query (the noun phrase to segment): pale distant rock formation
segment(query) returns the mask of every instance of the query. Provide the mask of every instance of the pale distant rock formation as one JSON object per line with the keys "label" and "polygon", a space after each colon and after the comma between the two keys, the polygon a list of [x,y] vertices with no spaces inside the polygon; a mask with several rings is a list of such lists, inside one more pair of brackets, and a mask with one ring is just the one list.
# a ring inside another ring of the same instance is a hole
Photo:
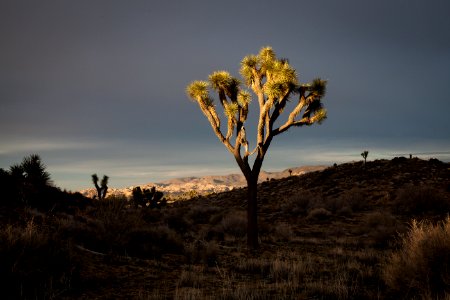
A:
{"label": "pale distant rock formation", "polygon": [[[139,185],[142,189],[149,189],[153,187],[162,192],[167,196],[172,197],[178,197],[192,193],[200,195],[223,192],[247,186],[244,176],[240,174],[231,174],[229,175],[208,176],[200,177],[190,177],[173,179],[158,183],[150,183]],[[261,182],[272,179],[278,179],[290,176],[289,171],[290,169],[292,172],[292,176],[298,176],[309,172],[322,170],[328,166],[319,165],[321,166],[307,166],[292,168],[279,172],[267,172],[263,171],[260,173],[259,180]],[[110,197],[112,195],[119,196],[131,197],[134,186],[132,186],[125,188],[109,188],[108,193]],[[93,188],[92,188],[79,191],[84,195],[91,198],[96,194],[96,190]]]}

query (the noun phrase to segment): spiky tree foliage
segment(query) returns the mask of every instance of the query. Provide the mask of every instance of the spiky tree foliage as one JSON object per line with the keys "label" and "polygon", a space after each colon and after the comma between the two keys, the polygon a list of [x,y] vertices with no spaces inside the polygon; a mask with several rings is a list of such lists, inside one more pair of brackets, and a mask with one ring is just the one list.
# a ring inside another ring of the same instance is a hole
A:
{"label": "spiky tree foliage", "polygon": [[2,176],[5,180],[2,183],[7,190],[9,201],[16,202],[16,201],[36,206],[44,206],[45,202],[49,202],[49,199],[45,199],[44,193],[48,192],[53,188],[50,174],[46,171],[46,167],[38,154],[32,154],[31,155],[24,157],[21,163],[13,164],[9,169],[9,171],[3,171]]}
{"label": "spiky tree foliage", "polygon": [[48,185],[50,181],[50,174],[45,171],[45,166],[42,162],[40,158],[37,154],[33,154],[28,157],[25,157],[22,164],[24,170],[28,181],[36,185]]}
{"label": "spiky tree foliage", "polygon": [[[326,93],[326,81],[318,78],[309,83],[300,83],[296,72],[286,59],[278,59],[271,47],[263,47],[257,55],[248,55],[242,60],[240,72],[247,88],[255,94],[259,108],[259,112],[256,136],[256,144],[253,150],[249,151],[245,125],[247,120],[251,98],[250,92],[241,86],[241,82],[225,71],[214,72],[209,76],[208,81],[195,81],[187,86],[187,95],[196,102],[210,123],[214,132],[219,139],[233,155],[245,177],[248,185],[248,216],[247,243],[250,248],[258,248],[257,205],[257,183],[263,160],[273,138],[293,127],[309,126],[315,123],[321,123],[326,117],[326,111],[323,107],[321,100]],[[218,94],[219,104],[224,110],[226,125],[222,124],[210,93],[210,89]],[[283,113],[290,98],[295,95],[297,100],[285,119],[279,126],[275,126],[275,122]],[[249,157],[255,155],[252,165],[249,161]]]}
{"label": "spiky tree foliage", "polygon": [[109,178],[108,176],[104,175],[99,186],[98,181],[99,183],[99,177],[96,175],[98,174],[93,174],[92,177],[92,181],[97,191],[97,198],[100,200],[105,199],[107,194],[108,186],[107,186]]}

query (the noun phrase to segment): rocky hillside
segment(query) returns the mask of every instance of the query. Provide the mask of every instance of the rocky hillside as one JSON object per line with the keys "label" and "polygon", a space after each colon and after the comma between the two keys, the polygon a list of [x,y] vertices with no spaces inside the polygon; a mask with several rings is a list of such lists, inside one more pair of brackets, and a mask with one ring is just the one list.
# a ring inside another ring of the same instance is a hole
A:
{"label": "rocky hillside", "polygon": [[[440,228],[444,219],[450,225],[450,164],[433,159],[428,160],[396,158],[367,162],[365,168],[362,162],[345,163],[297,176],[280,175],[280,179],[262,179],[258,189],[258,216],[260,249],[250,252],[246,247],[246,187],[174,202],[163,208],[135,207],[120,199],[97,201],[87,200],[87,205],[53,207],[48,213],[26,206],[0,209],[0,280],[3,284],[2,299],[292,299],[448,299],[448,283],[439,278],[450,278],[449,265],[450,239],[436,235],[432,240],[428,237],[422,252],[415,252],[421,248],[402,247],[400,235],[410,231],[412,219],[420,221],[428,220]],[[226,185],[238,182],[238,178],[209,176],[205,181]],[[412,255],[401,261],[391,259],[393,253],[402,253],[413,248]],[[196,178],[172,180],[172,184],[192,183]],[[416,232],[415,237],[424,236]]]}
{"label": "rocky hillside", "polygon": [[[240,174],[231,174],[229,175],[221,175],[198,177],[188,177],[168,180],[160,183],[148,183],[139,187],[149,189],[155,186],[157,190],[164,192],[167,196],[174,197],[182,196],[193,192],[198,195],[223,192],[246,186],[245,178]],[[288,169],[278,172],[268,172],[262,171],[258,180],[262,182],[273,179],[279,179],[291,176],[296,176],[308,173],[314,171],[322,170],[326,168],[326,166],[321,165],[317,166],[305,166]],[[130,197],[135,186],[131,186],[126,188],[110,188],[108,191],[108,195],[122,196]],[[85,196],[92,198],[96,195],[96,191],[93,187],[85,190],[79,191]]]}

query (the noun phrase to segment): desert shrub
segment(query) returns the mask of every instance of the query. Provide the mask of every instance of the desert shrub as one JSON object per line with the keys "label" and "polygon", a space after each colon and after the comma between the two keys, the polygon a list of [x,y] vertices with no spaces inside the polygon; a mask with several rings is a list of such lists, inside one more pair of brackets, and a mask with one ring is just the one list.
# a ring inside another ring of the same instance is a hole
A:
{"label": "desert shrub", "polygon": [[312,193],[308,191],[301,191],[297,193],[288,197],[283,201],[279,205],[282,212],[291,215],[295,216],[302,215],[306,215],[309,210],[313,207],[317,205],[317,203],[322,201],[316,196]]}
{"label": "desert shrub", "polygon": [[146,258],[148,257],[153,258],[159,258],[162,254],[169,253],[182,253],[184,248],[182,239],[177,233],[166,225],[161,225],[154,227],[138,228],[131,231],[126,238],[126,242],[124,246],[125,250],[128,255]]}
{"label": "desert shrub", "polygon": [[195,205],[191,207],[190,208],[187,217],[190,220],[195,224],[209,224],[210,222],[211,217],[218,213],[221,209],[218,207],[213,206],[209,205],[203,205],[199,204],[201,205]]}
{"label": "desert shrub", "polygon": [[2,298],[7,299],[41,299],[54,298],[61,295],[70,289],[76,287],[79,277],[79,263],[72,251],[71,244],[58,236],[39,226],[37,226],[31,218],[28,222],[25,227],[8,225],[0,229],[0,280],[2,284]]}
{"label": "desert shrub", "polygon": [[225,216],[219,224],[219,226],[223,231],[224,233],[228,234],[237,238],[241,238],[246,236],[247,224],[247,219],[246,212],[242,211],[232,211]]}
{"label": "desert shrub", "polygon": [[177,288],[188,287],[194,288],[198,288],[202,287],[205,277],[202,272],[197,271],[199,270],[189,269],[190,268],[186,269],[183,269],[181,272],[177,282],[176,285]]}
{"label": "desert shrub", "polygon": [[168,226],[176,231],[176,232],[181,233],[185,233],[191,229],[192,225],[192,221],[187,218],[188,208],[184,207],[174,207],[172,208],[167,210],[164,215],[163,220]]}
{"label": "desert shrub", "polygon": [[361,189],[357,188],[353,188],[353,189],[347,191],[343,193],[340,197],[341,201],[350,207],[352,211],[361,211],[366,209],[368,204],[367,205],[366,197]]}
{"label": "desert shrub", "polygon": [[446,220],[436,225],[424,221],[420,222],[413,220],[409,232],[403,236],[401,240],[402,244],[401,248],[393,253],[389,258],[384,266],[383,273],[384,280],[389,288],[393,291],[407,298],[418,295],[435,299],[443,296],[450,291],[450,219],[448,216]]}
{"label": "desert shrub", "polygon": [[389,212],[376,211],[370,213],[364,217],[363,222],[357,229],[358,233],[367,235],[372,238],[375,247],[384,247],[388,246],[390,242],[394,240],[397,235],[405,229],[400,222]]}
{"label": "desert shrub", "polygon": [[188,263],[193,264],[201,263],[206,265],[210,267],[216,266],[218,262],[219,248],[218,244],[213,241],[205,241],[197,240],[185,246],[185,255]]}
{"label": "desert shrub", "polygon": [[299,284],[301,281],[304,274],[304,267],[302,261],[297,261],[285,260],[278,258],[271,261],[270,277],[274,282],[278,282],[285,281],[294,283]]}
{"label": "desert shrub", "polygon": [[307,220],[320,221],[328,220],[332,215],[332,213],[328,210],[322,207],[313,209],[308,213]]}
{"label": "desert shrub", "polygon": [[340,197],[338,198],[332,198],[326,199],[325,203],[322,206],[334,214],[342,216],[347,216],[351,215],[353,211],[350,204],[347,199]]}
{"label": "desert shrub", "polygon": [[418,215],[418,214],[431,213],[445,214],[450,212],[450,199],[442,192],[431,187],[423,185],[416,186],[412,185],[409,185],[399,190],[394,201],[394,211],[398,213],[406,213]]}
{"label": "desert shrub", "polygon": [[152,209],[141,209],[140,211],[141,219],[148,223],[155,223],[160,222],[163,218],[164,213],[165,213],[164,209],[160,210]]}
{"label": "desert shrub", "polygon": [[271,239],[275,241],[283,241],[285,242],[293,240],[295,238],[295,234],[292,228],[292,226],[286,223],[279,223],[273,226],[272,225]]}

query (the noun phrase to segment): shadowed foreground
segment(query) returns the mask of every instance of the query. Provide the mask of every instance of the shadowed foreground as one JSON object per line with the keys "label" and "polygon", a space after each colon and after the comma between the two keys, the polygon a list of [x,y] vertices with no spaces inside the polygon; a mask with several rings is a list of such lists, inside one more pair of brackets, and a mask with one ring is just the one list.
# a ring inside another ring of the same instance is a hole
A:
{"label": "shadowed foreground", "polygon": [[[390,161],[382,160],[367,163],[366,168],[360,163],[350,163],[303,175],[265,182],[259,185],[260,250],[250,252],[246,248],[246,189],[241,189],[180,202],[161,209],[133,208],[123,199],[108,199],[94,202],[86,207],[43,212],[29,207],[3,208],[0,218],[2,223],[0,256],[2,261],[1,282],[7,283],[2,290],[13,298],[120,299],[299,299],[305,298],[322,299],[388,299],[422,297],[433,299],[448,292],[447,269],[438,266],[449,266],[450,224],[445,227],[433,226],[444,220],[450,209],[450,186],[449,165],[436,160],[396,158]],[[400,238],[399,233],[407,234],[413,218],[419,220],[428,219],[429,223],[417,223],[408,234]],[[440,248],[423,246],[429,241],[442,241]],[[427,282],[419,278],[431,274]],[[414,250],[415,255],[408,258],[407,254]]]}

